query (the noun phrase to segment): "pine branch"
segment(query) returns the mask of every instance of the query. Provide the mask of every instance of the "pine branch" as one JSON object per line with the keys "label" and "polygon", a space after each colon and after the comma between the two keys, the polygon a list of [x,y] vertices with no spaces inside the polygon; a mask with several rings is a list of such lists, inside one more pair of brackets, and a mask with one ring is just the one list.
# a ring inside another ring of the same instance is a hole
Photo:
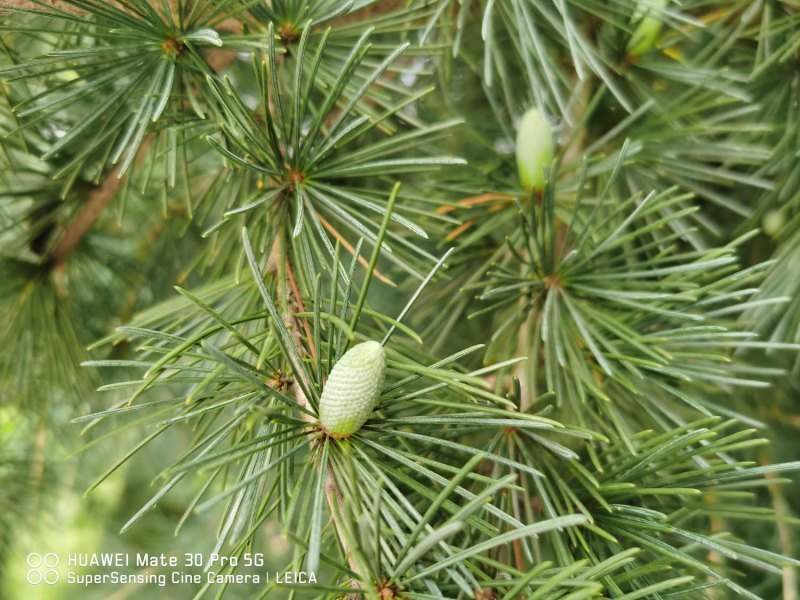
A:
{"label": "pine branch", "polygon": [[[303,332],[310,344],[312,339],[306,319],[298,317],[297,313],[304,313],[305,309],[285,250],[285,243],[282,235],[277,235],[269,254],[266,268],[267,272],[277,275],[281,284],[279,288],[281,297],[285,299],[283,314],[284,323],[296,349],[303,349],[307,347],[303,340]],[[325,465],[320,466],[326,470],[324,488],[325,496],[329,511],[333,517],[333,521],[342,551],[354,572],[359,573],[359,565],[353,555],[347,538],[341,528],[347,517],[344,512],[343,503],[344,499],[332,471]],[[293,380],[292,387],[295,399],[299,405],[308,410],[302,414],[302,419],[312,427],[316,426],[312,405],[304,390],[310,389],[312,382],[303,378]],[[316,352],[311,345],[310,357],[316,360]],[[296,373],[304,373],[300,365],[295,365]],[[300,359],[306,358],[301,354]],[[296,303],[297,310],[293,309]]]}
{"label": "pine branch", "polygon": [[[254,550],[266,525],[277,522],[292,548],[286,569],[316,571],[324,581],[263,591],[374,599],[439,598],[571,600],[742,597],[790,595],[800,561],[791,556],[790,528],[800,524],[780,487],[800,470],[800,463],[754,461],[789,399],[798,363],[798,172],[797,65],[799,19],[794,0],[677,3],[673,0],[566,0],[260,1],[176,2],[67,0],[65,10],[14,0],[3,14],[0,162],[0,307],[7,309],[0,335],[14,341],[0,358],[0,389],[20,389],[12,417],[35,405],[48,420],[26,419],[21,431],[38,469],[47,447],[35,448],[36,429],[67,414],[84,341],[124,311],[125,325],[94,346],[90,366],[117,369],[102,389],[107,403],[81,419],[89,450],[108,440],[132,442],[89,486],[92,490],[150,446],[160,462],[152,497],[139,499],[122,531],[152,531],[151,510],[169,498],[172,510],[189,490],[175,533],[193,526],[192,514],[218,509],[221,522],[211,552],[239,556]],[[0,449],[0,515],[17,515],[10,494],[25,495]],[[355,416],[345,424],[326,409],[339,388]],[[116,227],[100,216],[113,200],[126,212]],[[525,153],[541,142],[544,165],[527,165]],[[177,296],[158,300],[178,272]]]}
{"label": "pine branch", "polygon": [[[281,296],[285,299],[284,322],[296,348],[300,349],[306,347],[303,341],[301,329],[305,330],[306,338],[310,344],[312,339],[306,320],[298,317],[292,305],[297,304],[297,312],[305,312],[289,261],[285,254],[282,236],[278,235],[270,252],[267,269],[279,275],[284,290]],[[344,511],[344,499],[332,471],[325,464],[319,467],[326,469],[324,488],[325,497],[343,554],[354,572],[358,573],[360,566],[353,555],[348,539],[342,530],[342,524],[348,518]],[[311,382],[305,379],[301,382],[295,379],[292,385],[295,400],[309,411],[302,414],[302,418],[313,427],[316,421],[313,415],[313,407],[303,389],[310,389]],[[302,373],[302,369],[297,365],[297,372]],[[315,354],[312,345],[311,358]]]}

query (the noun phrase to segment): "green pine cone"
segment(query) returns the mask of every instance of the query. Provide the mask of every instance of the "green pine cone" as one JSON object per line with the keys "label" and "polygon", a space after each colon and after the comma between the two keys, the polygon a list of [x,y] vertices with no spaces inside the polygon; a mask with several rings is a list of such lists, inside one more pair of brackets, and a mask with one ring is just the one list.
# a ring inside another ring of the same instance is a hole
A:
{"label": "green pine cone", "polygon": [[527,191],[544,189],[545,183],[545,168],[550,166],[554,153],[554,142],[551,127],[539,110],[531,108],[522,117],[517,134],[516,145],[516,156],[519,176],[523,188]]}
{"label": "green pine cone", "polygon": [[667,4],[667,0],[647,0],[644,2],[640,1],[634,14],[634,22],[639,22],[627,45],[627,49],[628,55],[633,57],[640,56],[655,47],[657,41],[662,28],[662,22],[657,18],[650,15],[657,14],[657,9],[661,9],[665,8]]}
{"label": "green pine cone", "polygon": [[384,348],[379,342],[369,341],[358,344],[347,351],[334,366],[331,372],[321,395],[319,410],[320,423],[324,431],[335,438],[346,438],[357,432],[368,418],[377,404],[384,381],[386,365]]}
{"label": "green pine cone", "polygon": [[786,224],[786,220],[783,214],[778,210],[771,210],[765,214],[762,221],[762,231],[767,235],[771,237],[777,237],[778,235]]}

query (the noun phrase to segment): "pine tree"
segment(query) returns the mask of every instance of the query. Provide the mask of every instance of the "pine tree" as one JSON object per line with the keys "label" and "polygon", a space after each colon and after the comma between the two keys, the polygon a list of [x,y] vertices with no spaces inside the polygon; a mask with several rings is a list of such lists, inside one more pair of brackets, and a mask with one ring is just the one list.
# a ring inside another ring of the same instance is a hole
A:
{"label": "pine tree", "polygon": [[[101,517],[122,527],[121,540],[146,547],[153,530],[197,537],[209,513],[219,522],[203,551],[237,557],[271,550],[262,533],[276,527],[290,544],[285,570],[316,573],[316,583],[266,584],[253,593],[266,597],[529,599],[797,598],[796,514],[796,396],[800,381],[800,8],[796,0],[404,0],[7,0],[2,3],[0,234],[0,570],[8,572],[16,541],[37,513],[46,520],[63,495],[122,479],[129,490]],[[153,460],[159,472],[148,489],[138,476]],[[191,593],[223,596],[226,587],[206,584]]]}

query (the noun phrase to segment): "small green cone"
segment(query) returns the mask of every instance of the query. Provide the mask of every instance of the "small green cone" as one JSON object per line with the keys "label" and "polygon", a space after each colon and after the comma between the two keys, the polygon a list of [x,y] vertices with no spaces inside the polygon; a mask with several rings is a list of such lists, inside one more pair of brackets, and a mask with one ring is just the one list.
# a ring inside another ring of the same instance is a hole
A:
{"label": "small green cone", "polygon": [[519,176],[523,188],[527,191],[544,189],[545,184],[545,168],[549,166],[553,158],[554,152],[554,142],[551,127],[539,110],[531,108],[522,117],[517,134],[516,145],[516,156]]}
{"label": "small green cone", "polygon": [[354,346],[346,352],[334,366],[325,385],[321,396],[319,410],[320,423],[325,432],[336,438],[346,438],[359,430],[370,415],[377,404],[384,381],[386,365],[384,348],[379,342],[369,341]]}
{"label": "small green cone", "polygon": [[657,18],[651,15],[658,14],[658,9],[666,8],[667,0],[639,0],[638,5],[633,17],[633,22],[638,24],[627,44],[627,52],[629,56],[635,57],[643,55],[655,46],[662,28],[662,22]]}
{"label": "small green cone", "polygon": [[769,210],[764,216],[762,220],[762,231],[767,235],[771,237],[777,237],[784,226],[786,222],[786,220],[781,211],[777,210]]}

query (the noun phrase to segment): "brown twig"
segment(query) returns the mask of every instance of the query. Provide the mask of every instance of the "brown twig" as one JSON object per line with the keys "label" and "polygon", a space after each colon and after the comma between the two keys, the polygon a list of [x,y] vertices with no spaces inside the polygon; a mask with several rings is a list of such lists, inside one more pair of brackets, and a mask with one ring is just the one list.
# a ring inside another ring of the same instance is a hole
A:
{"label": "brown twig", "polygon": [[[287,258],[286,263],[286,267],[287,279],[290,286],[292,295],[300,313],[305,312],[305,309],[289,262]],[[308,341],[309,339],[309,346],[311,357],[315,360],[317,359],[316,350],[312,341],[312,337],[307,318],[300,319],[301,320]]]}
{"label": "brown twig", "polygon": [[[0,9],[7,8],[42,11],[44,7],[29,0],[3,0],[0,4]],[[84,14],[86,11],[78,7],[63,0],[44,0],[50,7],[73,14]],[[111,0],[110,3],[127,12],[131,12],[125,7]],[[153,3],[153,7],[157,10],[161,10],[161,2],[157,1]],[[170,0],[169,5],[173,11],[177,5],[176,0]]]}
{"label": "brown twig", "polygon": [[[120,176],[121,166],[117,166],[107,173],[104,179],[89,195],[88,199],[74,221],[68,225],[49,257],[55,271],[62,269],[68,258],[85,236],[92,228],[103,211],[114,199],[124,183],[124,176]],[[148,152],[153,140],[152,135],[144,139],[139,148],[135,160],[137,164],[141,162]]]}
{"label": "brown twig", "polygon": [[[5,0],[0,3],[0,9],[5,8],[10,8],[30,10],[41,10],[42,7],[33,3],[28,0]],[[49,3],[52,7],[70,13],[77,14],[82,12],[74,6],[62,0],[51,0]]]}
{"label": "brown twig", "polygon": [[91,229],[104,209],[109,205],[116,196],[122,185],[123,180],[120,176],[120,166],[112,170],[92,193],[74,221],[68,226],[50,255],[50,260],[56,269],[62,267],[74,249]]}
{"label": "brown twig", "polygon": [[[283,302],[282,320],[289,333],[296,348],[300,349],[304,348],[298,320],[289,300],[287,290],[287,284],[289,284],[289,260],[283,261],[282,257],[283,251],[283,242],[282,237],[279,233],[274,242],[266,266],[267,271],[279,276],[279,299]],[[292,385],[297,402],[302,408],[311,409],[310,403],[304,390],[309,388],[309,382],[295,379]],[[314,423],[314,418],[310,414],[303,412],[302,417],[306,422]],[[297,364],[293,366],[301,378],[303,371],[302,365]]]}

